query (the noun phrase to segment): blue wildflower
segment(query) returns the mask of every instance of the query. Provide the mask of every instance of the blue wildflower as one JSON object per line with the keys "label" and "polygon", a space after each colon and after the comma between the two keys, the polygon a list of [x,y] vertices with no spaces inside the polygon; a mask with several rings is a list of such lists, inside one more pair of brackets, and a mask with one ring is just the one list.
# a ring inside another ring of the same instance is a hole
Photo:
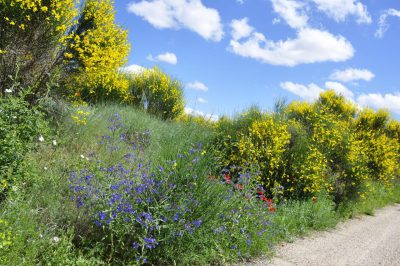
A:
{"label": "blue wildflower", "polygon": [[135,242],[132,243],[133,248],[137,250],[139,248],[139,244]]}
{"label": "blue wildflower", "polygon": [[199,228],[201,226],[202,222],[202,220],[196,220],[198,221],[194,221],[193,224],[194,226],[195,224],[195,227]]}
{"label": "blue wildflower", "polygon": [[100,220],[104,220],[106,216],[107,215],[103,212],[101,211],[100,210],[99,215]]}

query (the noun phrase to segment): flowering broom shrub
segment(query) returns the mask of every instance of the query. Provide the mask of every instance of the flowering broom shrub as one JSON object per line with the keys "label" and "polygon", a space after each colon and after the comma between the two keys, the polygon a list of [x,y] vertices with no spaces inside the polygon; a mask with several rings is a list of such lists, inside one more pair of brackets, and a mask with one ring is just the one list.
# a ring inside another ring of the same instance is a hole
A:
{"label": "flowering broom shrub", "polygon": [[264,119],[254,122],[249,128],[249,134],[241,137],[237,144],[238,149],[238,153],[231,158],[235,165],[244,165],[247,163],[251,165],[255,164],[259,166],[260,174],[258,178],[261,185],[269,189],[274,185],[274,181],[280,183],[285,176],[282,170],[284,166],[284,159],[283,155],[290,141],[290,135],[287,129],[287,125],[281,122],[276,120],[272,117],[265,117]]}
{"label": "flowering broom shrub", "polygon": [[115,13],[112,0],[87,0],[79,19],[78,26],[74,34],[68,37],[68,46],[64,53],[65,63],[67,67],[69,76],[67,82],[67,84],[72,93],[78,93],[84,100],[101,101],[109,99],[121,101],[127,100],[128,94],[128,81],[117,69],[126,63],[126,58],[130,50],[130,46],[127,40],[127,31],[123,29],[115,23]]}
{"label": "flowering broom shrub", "polygon": [[[360,190],[362,185],[363,172],[355,171],[355,166],[363,165],[362,157],[358,156],[356,144],[351,127],[356,110],[352,103],[345,100],[343,96],[337,95],[332,91],[326,91],[320,95],[320,97],[314,104],[300,103],[296,103],[289,105],[286,111],[289,119],[292,119],[302,125],[308,134],[308,156],[304,157],[305,161],[300,160],[306,168],[299,172],[308,175],[311,179],[308,185],[303,188],[304,194],[315,194],[323,190],[327,191],[333,195],[337,203],[354,196],[356,192]],[[291,173],[296,176],[296,171]]]}
{"label": "flowering broom shrub", "polygon": [[151,69],[147,69],[135,74],[131,74],[129,77],[129,82],[130,102],[135,105],[140,106],[147,110],[147,112],[163,119],[173,119],[178,117],[184,112],[184,102],[182,84],[177,80],[172,78],[157,68]]}
{"label": "flowering broom shrub", "polygon": [[370,179],[379,181],[388,186],[398,177],[399,167],[398,163],[400,158],[399,152],[399,143],[396,134],[396,127],[394,122],[388,124],[389,118],[389,113],[386,111],[380,110],[376,112],[370,109],[365,109],[357,117],[354,124],[356,137],[362,144],[362,153],[365,154],[367,171]]}
{"label": "flowering broom shrub", "polygon": [[326,91],[320,95],[319,99],[313,103],[299,102],[295,101],[284,108],[282,114],[270,115],[259,112],[247,112],[234,120],[226,119],[218,122],[217,127],[218,134],[216,140],[215,156],[221,168],[233,166],[237,168],[250,164],[257,166],[260,171],[259,179],[269,197],[278,189],[284,198],[306,198],[324,191],[328,192],[333,196],[337,204],[360,196],[365,198],[364,191],[369,189],[371,182],[376,181],[386,186],[390,187],[399,174],[399,159],[398,122],[388,122],[389,114],[381,110],[377,112],[367,109],[363,111],[358,111],[354,104],[332,91]]}
{"label": "flowering broom shrub", "polygon": [[78,219],[75,227],[76,239],[82,239],[76,244],[88,247],[96,247],[104,261],[111,263],[135,264],[152,263],[157,264],[190,263],[191,258],[181,254],[195,254],[199,256],[210,254],[227,257],[247,256],[259,249],[258,245],[267,238],[269,203],[262,203],[254,197],[256,188],[250,174],[243,175],[244,189],[227,189],[223,183],[208,179],[207,159],[203,154],[202,147],[198,145],[161,165],[155,165],[143,159],[143,153],[151,140],[151,132],[130,133],[125,130],[120,117],[116,114],[111,120],[108,134],[101,137],[98,150],[85,158],[86,167],[70,172],[70,196],[78,211]]}
{"label": "flowering broom shrub", "polygon": [[4,93],[13,83],[9,76],[15,77],[17,73],[23,88],[31,87],[37,85],[47,78],[47,73],[51,72],[60,55],[61,47],[65,47],[66,39],[75,23],[73,19],[78,15],[74,0],[5,0],[0,2],[0,54],[2,61],[0,68],[0,92]]}
{"label": "flowering broom shrub", "polygon": [[69,96],[79,92],[84,100],[99,101],[110,99],[122,101],[127,99],[128,81],[117,71],[126,61],[130,46],[127,40],[127,32],[115,23],[115,13],[112,0],[87,0],[82,2],[74,0],[5,0],[0,3],[0,36],[0,54],[3,62],[0,66],[0,94],[10,87],[13,81],[10,77],[17,77],[23,88],[33,87],[30,97],[36,100],[46,92],[47,95],[49,86],[53,88],[54,83],[59,83],[68,90],[60,92]]}

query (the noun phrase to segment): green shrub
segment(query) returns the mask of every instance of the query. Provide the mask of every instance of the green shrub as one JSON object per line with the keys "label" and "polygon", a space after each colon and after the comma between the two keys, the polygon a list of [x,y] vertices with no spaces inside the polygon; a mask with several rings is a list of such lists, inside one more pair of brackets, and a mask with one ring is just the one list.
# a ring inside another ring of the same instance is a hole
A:
{"label": "green shrub", "polygon": [[33,149],[40,141],[46,137],[49,132],[48,124],[44,118],[44,114],[36,108],[30,106],[22,97],[8,96],[4,98],[0,98],[0,161],[1,193],[5,190],[11,181],[13,171],[17,168],[23,159],[26,153]]}
{"label": "green shrub", "polygon": [[129,81],[130,102],[147,110],[147,112],[163,119],[173,119],[178,117],[183,113],[184,107],[184,102],[182,84],[177,80],[172,78],[157,68],[152,69],[147,69],[139,73],[133,74],[128,77]]}

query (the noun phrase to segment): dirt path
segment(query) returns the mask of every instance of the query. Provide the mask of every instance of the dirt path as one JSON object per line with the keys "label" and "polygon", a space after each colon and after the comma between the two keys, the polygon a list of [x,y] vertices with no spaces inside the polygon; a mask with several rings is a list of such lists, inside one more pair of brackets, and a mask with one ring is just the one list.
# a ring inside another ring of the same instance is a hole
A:
{"label": "dirt path", "polygon": [[320,266],[331,265],[358,265],[362,266],[377,265],[387,265],[400,266],[400,205],[396,204],[376,211],[375,216],[364,216],[347,221],[338,225],[336,229],[328,232],[322,232],[316,233],[306,238],[297,240],[293,243],[289,243],[278,246],[276,251],[276,255],[272,260],[260,259],[246,265],[316,265]]}

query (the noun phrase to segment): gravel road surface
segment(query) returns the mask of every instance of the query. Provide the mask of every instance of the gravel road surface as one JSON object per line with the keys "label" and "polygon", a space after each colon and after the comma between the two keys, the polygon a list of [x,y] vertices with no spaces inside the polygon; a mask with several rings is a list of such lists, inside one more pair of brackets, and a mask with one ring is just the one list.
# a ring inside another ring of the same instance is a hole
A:
{"label": "gravel road surface", "polygon": [[400,266],[400,205],[396,204],[376,211],[374,216],[363,216],[349,220],[340,224],[333,230],[325,232],[317,232],[303,239],[296,240],[292,243],[286,243],[276,247],[276,256],[271,260],[261,258],[248,263],[249,266],[268,265],[278,266],[283,265],[314,265],[318,266],[333,265],[337,266],[342,265],[359,265],[361,266],[380,265]]}

